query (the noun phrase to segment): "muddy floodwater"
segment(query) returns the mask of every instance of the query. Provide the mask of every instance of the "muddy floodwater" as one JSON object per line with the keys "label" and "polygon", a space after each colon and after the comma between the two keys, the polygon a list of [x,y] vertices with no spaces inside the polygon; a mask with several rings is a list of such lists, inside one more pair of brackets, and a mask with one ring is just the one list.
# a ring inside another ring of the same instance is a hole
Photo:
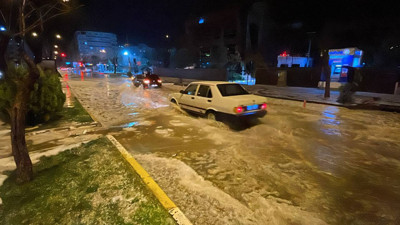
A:
{"label": "muddy floodwater", "polygon": [[111,132],[139,161],[194,224],[400,224],[400,114],[380,111],[351,110],[328,105],[308,104],[305,109],[302,103],[284,100],[268,99],[268,114],[256,123],[242,129],[232,129],[224,124],[189,115],[168,102],[168,94],[181,90],[179,86],[166,84],[160,89],[145,89],[133,87],[126,77],[103,75],[74,75],[70,74],[67,79],[71,90],[87,110],[106,127],[121,129]]}

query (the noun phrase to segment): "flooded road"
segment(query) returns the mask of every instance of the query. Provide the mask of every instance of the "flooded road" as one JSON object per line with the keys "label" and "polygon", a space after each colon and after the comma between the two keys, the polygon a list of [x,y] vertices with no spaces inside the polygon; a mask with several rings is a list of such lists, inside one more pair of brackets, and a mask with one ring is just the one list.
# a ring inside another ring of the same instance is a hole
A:
{"label": "flooded road", "polygon": [[169,103],[167,98],[168,94],[180,90],[179,86],[165,85],[160,89],[145,90],[133,87],[126,78],[109,75],[70,75],[67,79],[72,91],[86,109],[106,127],[121,127],[120,131],[112,133],[126,147],[153,177],[194,224],[400,224],[400,114],[378,111],[351,110],[328,105],[308,104],[306,108],[299,102],[275,99],[268,99],[268,114],[257,125],[234,131],[224,124],[188,115]]}

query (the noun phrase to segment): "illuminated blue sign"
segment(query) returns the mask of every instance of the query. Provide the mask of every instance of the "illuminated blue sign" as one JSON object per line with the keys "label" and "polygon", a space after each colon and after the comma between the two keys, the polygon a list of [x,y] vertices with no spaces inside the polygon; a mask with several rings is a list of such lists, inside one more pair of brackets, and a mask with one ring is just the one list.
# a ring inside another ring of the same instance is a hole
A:
{"label": "illuminated blue sign", "polygon": [[333,51],[329,52],[329,55],[341,55],[345,52],[341,51]]}
{"label": "illuminated blue sign", "polygon": [[200,18],[198,23],[201,24],[203,24],[205,22],[204,18]]}

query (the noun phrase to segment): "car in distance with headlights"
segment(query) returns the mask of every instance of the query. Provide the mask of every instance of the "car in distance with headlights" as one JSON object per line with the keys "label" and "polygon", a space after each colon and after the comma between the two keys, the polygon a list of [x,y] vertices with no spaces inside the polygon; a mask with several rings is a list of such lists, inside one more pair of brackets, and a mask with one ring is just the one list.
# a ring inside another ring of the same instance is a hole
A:
{"label": "car in distance with headlights", "polygon": [[185,90],[182,90],[178,93],[174,93],[169,96],[169,100],[173,103],[177,104],[179,107],[187,111],[206,116],[208,119],[215,120],[219,120],[225,117],[242,119],[247,118],[260,118],[265,116],[267,112],[267,98],[251,94],[239,84],[219,81],[200,81],[198,82],[193,82],[188,85]]}
{"label": "car in distance with headlights", "polygon": [[144,87],[142,88],[157,87],[162,87],[162,81],[159,77],[158,75],[152,74],[150,75],[137,75],[133,77],[132,76],[134,86],[137,87],[138,87],[141,85]]}

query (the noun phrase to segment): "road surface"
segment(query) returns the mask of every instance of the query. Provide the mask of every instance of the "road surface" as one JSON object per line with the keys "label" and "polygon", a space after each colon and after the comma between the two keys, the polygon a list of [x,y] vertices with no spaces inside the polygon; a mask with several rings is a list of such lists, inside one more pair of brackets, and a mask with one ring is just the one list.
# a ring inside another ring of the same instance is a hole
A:
{"label": "road surface", "polygon": [[351,110],[334,106],[307,104],[304,109],[303,103],[285,100],[268,99],[268,115],[254,125],[234,130],[224,124],[189,115],[169,103],[167,94],[180,90],[179,86],[165,85],[160,89],[145,90],[133,87],[127,78],[100,74],[90,74],[72,75],[64,75],[72,91],[87,110],[113,134],[130,151],[194,224],[400,224],[400,114],[378,111]]}

